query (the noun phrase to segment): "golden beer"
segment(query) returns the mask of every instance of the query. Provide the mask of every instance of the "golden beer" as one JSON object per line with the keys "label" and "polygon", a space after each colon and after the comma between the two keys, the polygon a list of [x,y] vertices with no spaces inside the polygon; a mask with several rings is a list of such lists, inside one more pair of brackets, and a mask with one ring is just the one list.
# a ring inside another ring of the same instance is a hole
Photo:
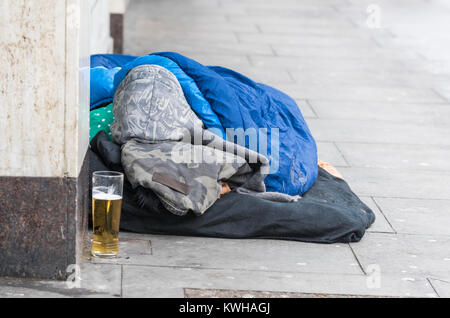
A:
{"label": "golden beer", "polygon": [[92,255],[103,257],[114,257],[118,256],[119,250],[119,229],[122,204],[122,196],[115,194],[110,194],[102,192],[97,192],[94,188],[93,193],[92,205],[93,221],[93,230]]}

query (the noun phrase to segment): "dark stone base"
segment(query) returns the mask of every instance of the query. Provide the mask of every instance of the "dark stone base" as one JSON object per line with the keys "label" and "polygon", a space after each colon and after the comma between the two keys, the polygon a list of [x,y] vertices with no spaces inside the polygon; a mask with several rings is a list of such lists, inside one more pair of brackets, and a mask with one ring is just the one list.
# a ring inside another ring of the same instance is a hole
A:
{"label": "dark stone base", "polygon": [[79,264],[82,257],[83,245],[86,240],[87,230],[87,220],[89,205],[89,157],[86,156],[78,178],[38,177],[0,177],[0,276],[23,277],[64,280],[68,276],[67,267],[71,264]]}
{"label": "dark stone base", "polygon": [[122,14],[110,14],[110,34],[111,36],[114,40],[114,53],[117,54],[122,54],[123,52],[124,30],[124,15]]}

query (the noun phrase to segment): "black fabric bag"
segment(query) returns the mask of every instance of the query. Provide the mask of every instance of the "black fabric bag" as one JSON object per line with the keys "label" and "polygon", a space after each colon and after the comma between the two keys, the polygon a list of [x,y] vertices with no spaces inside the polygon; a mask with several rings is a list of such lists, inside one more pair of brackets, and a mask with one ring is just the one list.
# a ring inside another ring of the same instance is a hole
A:
{"label": "black fabric bag", "polygon": [[[134,189],[126,180],[124,186],[123,207],[120,228],[126,231],[151,234],[178,235],[227,238],[255,238],[278,239],[323,243],[348,242],[357,242],[362,238],[366,229],[375,221],[375,215],[351,190],[345,181],[334,177],[320,167],[318,178],[314,185],[299,201],[291,203],[274,202],[243,194],[233,192],[224,196],[219,200],[201,216],[196,216],[191,213],[185,216],[175,216],[164,208],[157,197],[151,191],[141,187]],[[91,171],[110,170],[121,171],[120,156],[120,146],[110,141],[105,132],[101,132],[91,141],[90,160]]]}

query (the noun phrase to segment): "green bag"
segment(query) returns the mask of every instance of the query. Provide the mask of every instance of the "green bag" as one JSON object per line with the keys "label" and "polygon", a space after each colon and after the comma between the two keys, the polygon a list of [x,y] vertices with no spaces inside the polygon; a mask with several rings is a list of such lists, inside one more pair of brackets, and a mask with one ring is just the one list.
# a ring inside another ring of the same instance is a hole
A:
{"label": "green bag", "polygon": [[112,103],[107,106],[90,111],[90,137],[89,135],[90,140],[96,136],[99,131],[104,130],[107,134],[110,140],[112,140],[110,129],[110,127],[114,120],[113,107]]}

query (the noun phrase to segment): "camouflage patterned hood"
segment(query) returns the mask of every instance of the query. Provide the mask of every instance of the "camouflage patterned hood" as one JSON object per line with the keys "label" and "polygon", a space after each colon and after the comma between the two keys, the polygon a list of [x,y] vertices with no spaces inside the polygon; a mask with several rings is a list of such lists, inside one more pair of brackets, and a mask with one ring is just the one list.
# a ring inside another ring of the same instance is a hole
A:
{"label": "camouflage patterned hood", "polygon": [[[199,215],[203,214],[217,199],[222,189],[222,181],[226,181],[234,189],[253,194],[263,194],[265,190],[264,179],[269,170],[269,160],[264,156],[241,146],[227,142],[220,137],[203,128],[202,124],[185,99],[182,89],[175,76],[165,68],[155,65],[141,65],[131,70],[116,91],[113,111],[116,118],[111,126],[112,137],[115,142],[122,145],[122,163],[128,179],[134,187],[140,186],[153,190],[168,210],[177,215],[183,215],[191,211]],[[291,201],[293,197],[285,196],[280,194],[284,201]]]}

